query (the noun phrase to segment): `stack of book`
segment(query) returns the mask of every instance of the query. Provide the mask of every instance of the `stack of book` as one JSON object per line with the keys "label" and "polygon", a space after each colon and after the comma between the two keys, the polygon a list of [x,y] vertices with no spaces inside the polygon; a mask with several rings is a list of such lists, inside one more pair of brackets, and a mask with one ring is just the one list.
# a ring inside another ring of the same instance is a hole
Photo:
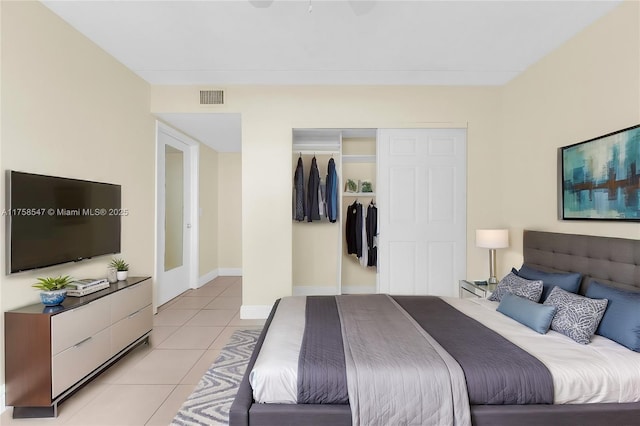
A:
{"label": "stack of book", "polygon": [[70,296],[79,297],[84,296],[109,287],[109,283],[107,279],[79,279],[81,280],[76,280],[67,285],[67,295]]}

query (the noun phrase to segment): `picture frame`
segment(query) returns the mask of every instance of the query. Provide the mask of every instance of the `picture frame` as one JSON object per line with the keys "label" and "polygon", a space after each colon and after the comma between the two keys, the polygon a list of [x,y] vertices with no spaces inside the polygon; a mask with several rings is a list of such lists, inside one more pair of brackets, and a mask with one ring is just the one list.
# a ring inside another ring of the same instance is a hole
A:
{"label": "picture frame", "polygon": [[564,220],[640,221],[640,124],[582,142],[559,148],[559,188],[561,204],[560,217]]}

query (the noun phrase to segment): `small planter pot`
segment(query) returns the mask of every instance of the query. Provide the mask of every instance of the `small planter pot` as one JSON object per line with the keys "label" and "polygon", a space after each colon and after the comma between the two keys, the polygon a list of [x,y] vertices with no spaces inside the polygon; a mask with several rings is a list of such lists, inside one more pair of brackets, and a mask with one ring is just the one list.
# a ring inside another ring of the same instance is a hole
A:
{"label": "small planter pot", "polygon": [[127,279],[128,275],[128,271],[117,271],[117,277],[118,281],[123,281]]}
{"label": "small planter pot", "polygon": [[63,302],[66,297],[67,289],[62,289],[60,290],[46,291],[42,291],[40,294],[41,302],[46,306],[55,306],[59,305]]}

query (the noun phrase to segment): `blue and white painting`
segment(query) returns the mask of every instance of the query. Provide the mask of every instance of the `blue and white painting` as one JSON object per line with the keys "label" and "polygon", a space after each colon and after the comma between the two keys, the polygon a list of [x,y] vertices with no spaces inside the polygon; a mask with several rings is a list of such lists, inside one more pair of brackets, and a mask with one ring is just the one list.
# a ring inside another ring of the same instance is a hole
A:
{"label": "blue and white painting", "polygon": [[640,126],[631,128],[578,144],[562,148],[563,184],[563,219],[581,219],[626,220],[640,221]]}

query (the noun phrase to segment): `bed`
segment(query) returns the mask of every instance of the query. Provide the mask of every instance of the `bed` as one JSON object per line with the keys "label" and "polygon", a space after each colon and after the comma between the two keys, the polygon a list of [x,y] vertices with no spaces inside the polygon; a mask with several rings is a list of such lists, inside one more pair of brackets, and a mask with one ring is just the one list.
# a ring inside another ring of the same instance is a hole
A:
{"label": "bed", "polygon": [[[640,240],[553,233],[536,231],[524,231],[523,240],[524,265],[539,270],[553,272],[576,272],[582,275],[579,293],[584,295],[593,280],[624,290],[640,291]],[[539,400],[523,401],[516,403],[474,403],[474,398],[470,398],[469,414],[473,425],[537,425],[541,424],[556,425],[627,425],[637,424],[640,413],[640,402],[614,403],[578,403],[554,404],[549,402],[547,396]],[[328,403],[316,404],[256,403],[250,381],[250,375],[257,361],[268,330],[278,310],[279,301],[275,304],[250,360],[239,390],[230,410],[230,425],[352,425],[352,411],[349,403]],[[433,324],[438,317],[421,318],[420,309],[414,310],[415,320],[426,328],[431,327],[435,335],[447,324]],[[597,336],[595,349],[600,345],[619,346],[621,355],[636,353],[604,338]],[[412,303],[418,303],[415,297],[396,297],[390,304],[397,303],[410,310]],[[476,354],[478,341],[466,348],[466,352]],[[434,305],[425,312],[440,308]],[[473,357],[468,357],[467,362],[474,362]],[[471,309],[484,309],[480,305]],[[580,345],[574,342],[577,352]],[[464,346],[458,352],[465,353]],[[482,356],[477,354],[476,359],[481,360]],[[446,337],[447,333],[439,333]]]}

